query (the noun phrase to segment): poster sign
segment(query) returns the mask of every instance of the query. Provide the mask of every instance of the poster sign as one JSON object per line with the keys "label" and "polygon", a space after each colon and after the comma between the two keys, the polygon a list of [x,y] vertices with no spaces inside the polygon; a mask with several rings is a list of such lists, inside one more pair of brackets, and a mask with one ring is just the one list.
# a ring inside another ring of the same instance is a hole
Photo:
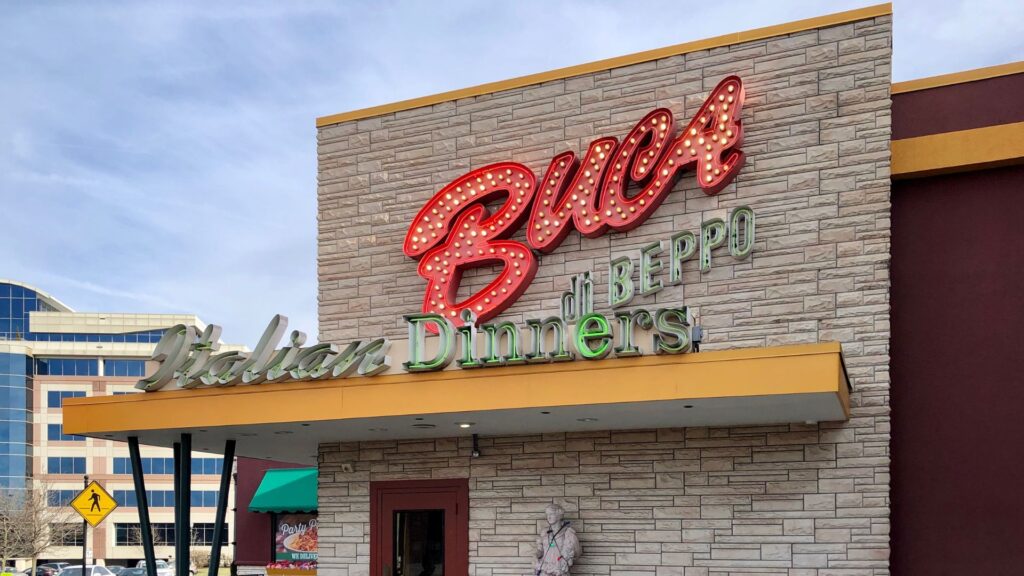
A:
{"label": "poster sign", "polygon": [[290,561],[317,560],[317,543],[318,527],[317,514],[281,514],[277,516],[275,532],[275,561]]}

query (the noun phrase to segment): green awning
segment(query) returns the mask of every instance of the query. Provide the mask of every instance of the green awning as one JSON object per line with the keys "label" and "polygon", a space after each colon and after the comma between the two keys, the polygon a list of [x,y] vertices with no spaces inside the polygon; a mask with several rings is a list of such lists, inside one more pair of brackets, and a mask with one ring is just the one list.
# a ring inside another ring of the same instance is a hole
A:
{"label": "green awning", "polygon": [[249,512],[313,512],[317,511],[318,472],[316,468],[302,468],[300,469],[275,469],[267,470],[249,505]]}

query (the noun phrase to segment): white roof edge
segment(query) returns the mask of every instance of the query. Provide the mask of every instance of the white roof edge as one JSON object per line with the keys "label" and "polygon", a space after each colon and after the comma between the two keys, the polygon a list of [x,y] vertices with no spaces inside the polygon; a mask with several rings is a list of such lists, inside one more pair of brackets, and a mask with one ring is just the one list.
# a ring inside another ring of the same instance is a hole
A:
{"label": "white roof edge", "polygon": [[40,297],[49,304],[61,311],[66,312],[74,312],[76,311],[48,293],[32,285],[19,281],[11,279],[0,278],[0,283],[5,283],[13,285],[17,285],[34,291]]}

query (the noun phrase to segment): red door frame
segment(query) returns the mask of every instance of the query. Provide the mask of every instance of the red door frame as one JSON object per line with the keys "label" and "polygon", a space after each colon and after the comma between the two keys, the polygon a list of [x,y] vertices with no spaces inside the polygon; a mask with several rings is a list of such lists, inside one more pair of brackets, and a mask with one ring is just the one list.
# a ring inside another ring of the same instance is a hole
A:
{"label": "red door frame", "polygon": [[450,519],[446,518],[445,565],[445,576],[459,576],[468,573],[468,546],[469,496],[468,479],[443,479],[439,480],[375,481],[370,483],[370,576],[381,576],[385,560],[386,540],[390,535],[385,529],[385,524],[389,525],[393,507],[386,502],[389,496],[401,503],[400,509],[417,509],[416,504],[422,503],[421,509],[436,509],[444,506],[438,506],[437,496],[448,496],[455,501],[454,518],[454,538],[449,542],[447,526]]}

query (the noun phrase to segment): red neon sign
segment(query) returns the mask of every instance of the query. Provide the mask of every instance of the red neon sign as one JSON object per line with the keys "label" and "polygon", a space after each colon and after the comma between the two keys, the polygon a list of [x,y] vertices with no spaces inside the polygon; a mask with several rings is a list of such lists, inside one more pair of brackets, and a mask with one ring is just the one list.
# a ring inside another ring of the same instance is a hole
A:
{"label": "red neon sign", "polygon": [[[707,195],[715,195],[731,182],[743,163],[741,111],[745,96],[741,78],[729,75],[716,86],[681,134],[674,138],[674,120],[671,110],[660,108],[649,113],[634,126],[621,143],[614,136],[593,140],[579,161],[571,150],[557,154],[538,183],[531,169],[517,162],[502,162],[479,168],[455,179],[434,195],[413,219],[402,247],[405,255],[419,259],[418,274],[428,281],[422,311],[442,314],[458,326],[463,324],[461,313],[468,310],[481,322],[497,316],[524,292],[536,274],[537,262],[531,248],[547,254],[556,249],[573,228],[588,237],[598,237],[609,231],[628,231],[646,220],[665,199],[684,170],[695,168],[698,184]],[[464,300],[456,301],[463,270],[495,263],[503,264],[502,272],[484,288]],[[506,239],[522,226],[527,221],[526,243]],[[491,214],[484,204],[505,197],[505,203]]]}

